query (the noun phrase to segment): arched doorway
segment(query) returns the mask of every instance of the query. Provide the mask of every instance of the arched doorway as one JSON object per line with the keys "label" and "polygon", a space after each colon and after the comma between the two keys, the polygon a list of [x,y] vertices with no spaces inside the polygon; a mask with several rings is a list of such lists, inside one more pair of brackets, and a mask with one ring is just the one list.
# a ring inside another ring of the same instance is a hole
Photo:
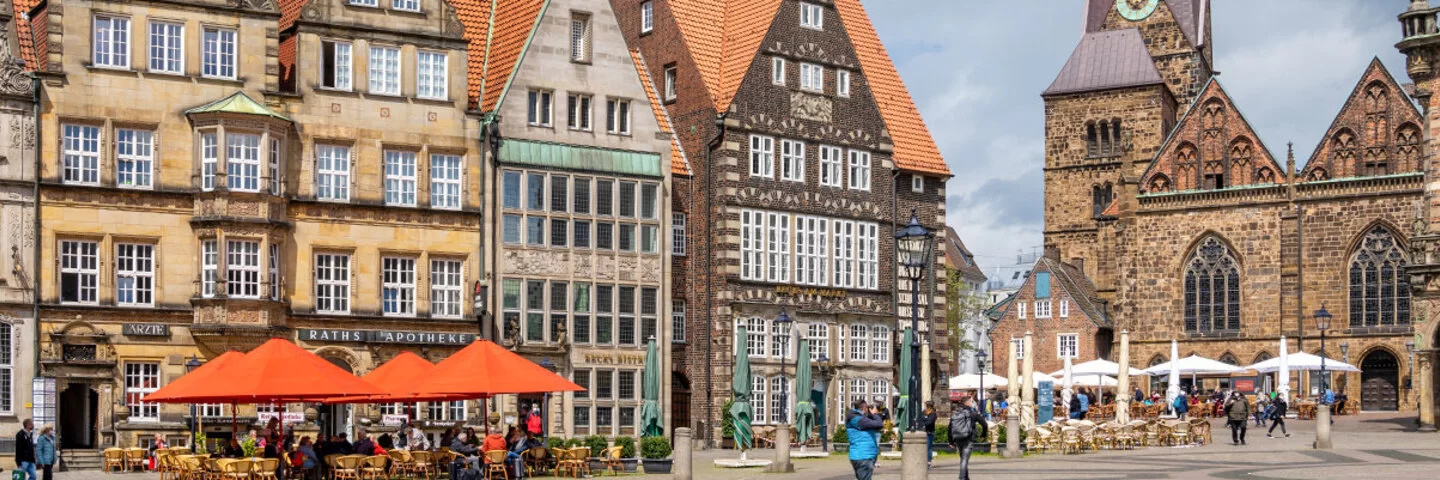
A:
{"label": "arched doorway", "polygon": [[671,415],[672,429],[683,427],[695,429],[690,423],[690,401],[691,395],[690,382],[685,374],[677,371],[673,371],[671,388],[672,392],[671,409]]}
{"label": "arched doorway", "polygon": [[1399,366],[1396,357],[1388,351],[1382,349],[1378,349],[1365,356],[1360,365],[1362,372],[1361,401],[1362,410],[1371,411],[1398,411],[1399,385]]}
{"label": "arched doorway", "polygon": [[[353,407],[348,404],[326,404],[317,409],[317,422],[323,434],[332,435],[343,432],[352,439],[354,439],[353,422]],[[321,353],[321,357],[347,372],[354,373],[353,367],[344,359]]]}
{"label": "arched doorway", "polygon": [[59,394],[58,426],[61,449],[92,449],[97,447],[96,425],[98,414],[98,393],[87,383],[71,383]]}

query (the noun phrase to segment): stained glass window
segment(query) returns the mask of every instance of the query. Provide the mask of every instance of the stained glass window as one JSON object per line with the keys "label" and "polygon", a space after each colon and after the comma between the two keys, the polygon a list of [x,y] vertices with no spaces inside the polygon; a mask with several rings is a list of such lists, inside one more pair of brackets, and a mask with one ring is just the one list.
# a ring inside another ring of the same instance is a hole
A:
{"label": "stained glass window", "polygon": [[1410,294],[1406,268],[1408,262],[1404,251],[1390,231],[1383,226],[1376,226],[1367,231],[1351,259],[1349,275],[1350,286],[1349,315],[1351,327],[1365,327],[1405,325],[1410,324]]}
{"label": "stained glass window", "polygon": [[1225,244],[1215,237],[1210,237],[1203,240],[1188,263],[1184,278],[1185,324],[1187,332],[1235,331],[1240,329],[1240,297],[1238,264]]}

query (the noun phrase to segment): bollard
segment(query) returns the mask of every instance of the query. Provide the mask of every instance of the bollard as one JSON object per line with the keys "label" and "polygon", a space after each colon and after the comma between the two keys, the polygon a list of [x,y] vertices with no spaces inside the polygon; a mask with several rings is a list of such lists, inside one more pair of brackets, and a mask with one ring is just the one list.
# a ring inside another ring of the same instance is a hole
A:
{"label": "bollard", "polygon": [[673,475],[674,480],[692,480],[692,450],[691,429],[684,427],[675,429],[674,447],[673,456]]}
{"label": "bollard", "polygon": [[1010,408],[1007,413],[1006,426],[1006,445],[1003,454],[1003,458],[1020,458],[1022,454],[1020,447],[1020,415],[1014,408]]}
{"label": "bollard", "polygon": [[1312,448],[1319,449],[1332,449],[1331,432],[1331,420],[1330,405],[1321,403],[1317,406],[1316,429],[1316,440]]}
{"label": "bollard", "polygon": [[794,468],[790,458],[790,434],[788,426],[782,424],[775,432],[775,458],[770,465],[766,467],[766,472],[779,473],[790,473],[794,472]]}
{"label": "bollard", "polygon": [[912,431],[902,433],[902,479],[923,479],[928,478],[928,451],[927,444],[928,438],[925,431]]}

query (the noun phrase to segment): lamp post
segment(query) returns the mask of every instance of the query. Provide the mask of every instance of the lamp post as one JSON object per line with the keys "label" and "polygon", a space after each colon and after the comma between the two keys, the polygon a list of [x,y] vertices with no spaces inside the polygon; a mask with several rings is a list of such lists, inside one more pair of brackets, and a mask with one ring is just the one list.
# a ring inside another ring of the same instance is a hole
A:
{"label": "lamp post", "polygon": [[985,362],[987,355],[985,351],[981,349],[974,355],[976,362],[979,387],[977,394],[977,405],[980,410],[980,414],[988,420],[985,404],[985,400],[984,396],[985,392],[984,388]]}
{"label": "lamp post", "polygon": [[919,317],[919,284],[927,270],[934,243],[935,233],[920,224],[916,212],[913,208],[907,225],[895,233],[896,243],[896,254],[901,275],[910,281],[912,297],[912,318],[910,350],[912,368],[908,379],[910,395],[907,407],[910,421],[908,431],[920,431],[919,415],[920,407],[919,398],[920,380],[918,375],[920,356],[919,333],[918,329]]}
{"label": "lamp post", "polygon": [[[1349,358],[1348,356],[1349,346],[1348,342],[1342,341],[1340,348],[1342,355],[1342,361],[1347,364],[1349,364]],[[1348,373],[1342,373],[1341,381],[1337,385],[1338,389],[1342,392],[1348,391]]]}
{"label": "lamp post", "polygon": [[[773,322],[780,331],[785,332],[785,345],[781,350],[781,370],[780,375],[783,380],[785,378],[786,366],[788,355],[788,351],[791,346],[793,320],[783,309]],[[788,408],[788,388],[782,388],[780,394],[780,404],[779,415],[781,419],[780,424],[788,424],[787,406]]]}
{"label": "lamp post", "polygon": [[[780,404],[778,411],[779,419],[775,436],[775,460],[767,467],[767,471],[781,473],[789,473],[794,471],[789,452],[790,438],[788,411],[788,393],[790,389],[782,387],[779,392]],[[793,319],[782,309],[774,321],[774,325],[784,334],[784,343],[781,349],[781,369],[780,376],[782,380],[785,378],[786,366],[789,350],[792,346],[793,333],[792,331]],[[788,386],[793,380],[782,383]]]}
{"label": "lamp post", "polygon": [[[822,397],[825,408],[817,409],[820,429],[822,433],[820,437],[822,444],[822,451],[829,452],[829,434],[826,410],[828,407],[828,389],[833,369],[830,358],[823,352],[819,355],[816,367],[818,374],[818,382],[821,386]],[[839,402],[842,406],[844,402]]]}
{"label": "lamp post", "polygon": [[[194,454],[198,451],[195,443],[198,421],[197,408],[195,404],[191,402],[190,407],[190,437],[189,441],[191,453]],[[185,365],[187,374],[192,372],[203,364],[198,360],[198,356],[192,354],[192,358],[186,361]]]}
{"label": "lamp post", "polygon": [[1317,449],[1332,449],[1331,434],[1331,418],[1330,405],[1323,400],[1328,388],[1328,373],[1326,367],[1325,353],[1326,336],[1331,324],[1332,317],[1322,302],[1322,307],[1313,314],[1316,326],[1320,330],[1321,340],[1321,399],[1318,403],[1316,425],[1316,440],[1313,446]]}

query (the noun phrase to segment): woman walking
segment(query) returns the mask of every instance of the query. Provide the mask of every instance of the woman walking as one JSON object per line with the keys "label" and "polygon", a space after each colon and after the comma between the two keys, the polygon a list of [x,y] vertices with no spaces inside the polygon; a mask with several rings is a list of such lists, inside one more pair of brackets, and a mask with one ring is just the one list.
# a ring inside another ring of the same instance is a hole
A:
{"label": "woman walking", "polygon": [[1283,434],[1287,437],[1291,436],[1287,431],[1284,420],[1287,410],[1288,405],[1285,401],[1283,397],[1277,396],[1271,400],[1271,412],[1269,417],[1271,421],[1271,425],[1267,433],[1267,438],[1273,438],[1273,431],[1277,425],[1281,429]]}
{"label": "woman walking", "polygon": [[1232,431],[1232,444],[1242,445],[1245,444],[1245,437],[1249,416],[1249,406],[1248,402],[1243,395],[1238,392],[1232,392],[1225,404],[1224,409],[1227,416],[1229,426]]}
{"label": "woman walking", "polygon": [[42,475],[41,480],[52,480],[52,472],[57,456],[56,442],[53,425],[46,425],[41,428],[39,436],[36,442],[36,463],[42,468]]}

